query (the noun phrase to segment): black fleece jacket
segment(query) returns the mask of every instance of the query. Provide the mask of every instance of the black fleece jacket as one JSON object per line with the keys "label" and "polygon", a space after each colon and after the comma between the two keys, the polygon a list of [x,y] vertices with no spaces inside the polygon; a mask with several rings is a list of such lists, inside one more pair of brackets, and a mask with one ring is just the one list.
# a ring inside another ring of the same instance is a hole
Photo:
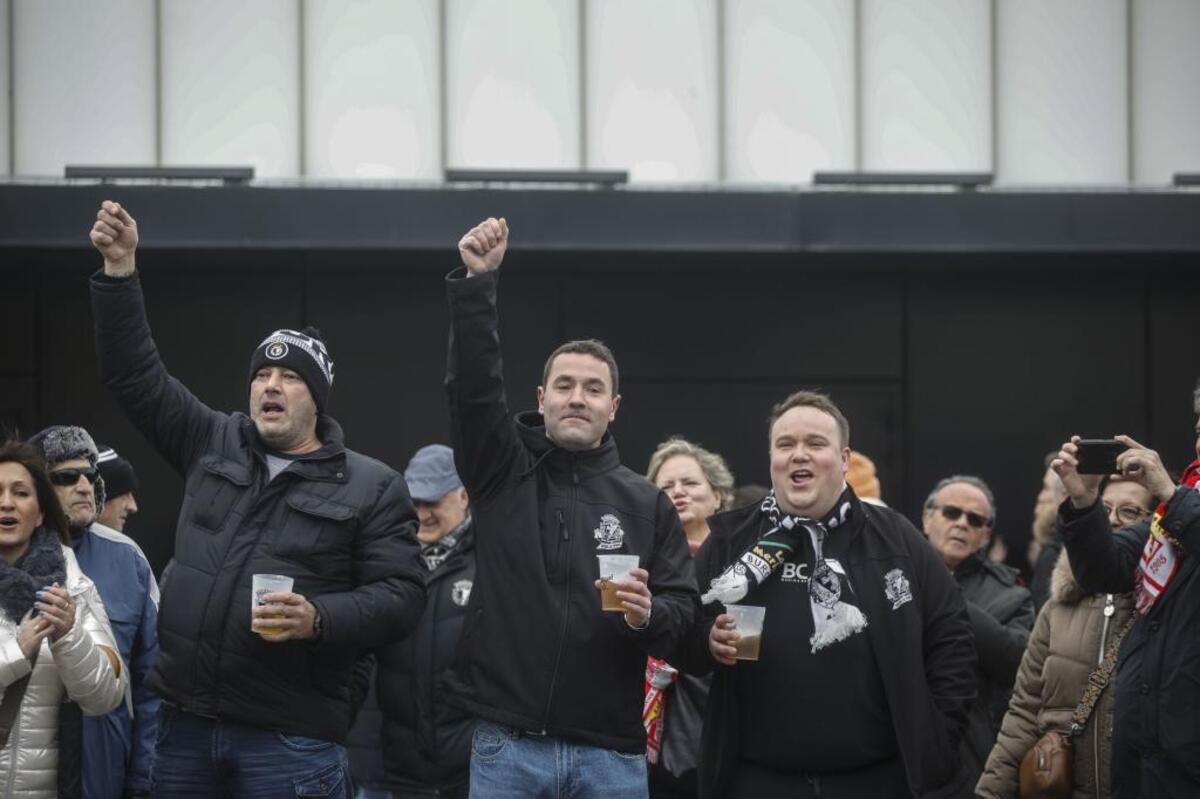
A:
{"label": "black fleece jacket", "polygon": [[[677,513],[662,491],[621,464],[613,437],[607,434],[598,448],[585,451],[562,450],[548,438],[536,412],[511,417],[503,386],[496,303],[497,276],[495,272],[475,277],[447,277],[451,322],[447,383],[457,468],[471,497],[477,556],[477,571],[455,670],[448,683],[461,707],[494,723],[629,753],[643,753],[646,742],[641,722],[646,655],[666,656],[689,626],[697,599],[692,563]],[[638,554],[654,599],[648,628],[631,630],[620,613],[602,611],[594,581],[599,577],[597,554]]]}

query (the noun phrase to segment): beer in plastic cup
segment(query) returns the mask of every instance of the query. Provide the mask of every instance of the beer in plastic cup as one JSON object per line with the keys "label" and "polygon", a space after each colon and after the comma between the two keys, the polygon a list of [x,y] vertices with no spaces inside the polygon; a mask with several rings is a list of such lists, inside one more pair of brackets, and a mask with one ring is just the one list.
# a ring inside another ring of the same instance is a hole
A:
{"label": "beer in plastic cup", "polygon": [[[252,609],[265,604],[261,599],[265,594],[291,592],[294,584],[293,577],[269,574],[254,574],[252,578],[252,600],[251,605]],[[254,631],[260,634],[278,634],[284,631],[279,627],[262,627]],[[277,618],[283,618],[283,614],[277,614]]]}
{"label": "beer in plastic cup", "polygon": [[755,661],[759,659],[761,640],[765,615],[765,608],[760,606],[736,605],[726,605],[726,612],[735,618],[733,630],[738,633],[739,637],[734,645],[737,651],[735,659]]}
{"label": "beer in plastic cup", "polygon": [[602,610],[621,612],[626,611],[618,597],[616,583],[633,581],[631,571],[639,566],[639,559],[637,555],[601,554],[597,556],[599,561],[599,573]]}

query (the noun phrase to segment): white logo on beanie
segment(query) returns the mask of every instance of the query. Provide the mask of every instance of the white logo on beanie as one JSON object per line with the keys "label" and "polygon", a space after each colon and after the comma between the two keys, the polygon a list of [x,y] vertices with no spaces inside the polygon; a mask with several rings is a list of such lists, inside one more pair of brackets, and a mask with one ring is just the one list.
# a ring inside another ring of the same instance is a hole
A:
{"label": "white logo on beanie", "polygon": [[276,331],[263,340],[259,346],[265,347],[264,354],[272,360],[280,360],[288,354],[288,344],[297,347],[313,359],[317,364],[327,383],[332,386],[334,375],[334,364],[323,342],[296,330],[282,329]]}

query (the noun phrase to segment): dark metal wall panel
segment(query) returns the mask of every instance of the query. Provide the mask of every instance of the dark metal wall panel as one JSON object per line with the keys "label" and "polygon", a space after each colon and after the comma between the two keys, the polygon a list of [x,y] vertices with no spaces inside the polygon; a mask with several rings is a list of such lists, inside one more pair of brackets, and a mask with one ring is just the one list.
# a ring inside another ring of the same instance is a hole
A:
{"label": "dark metal wall panel", "polygon": [[915,516],[922,500],[938,479],[954,473],[978,474],[990,483],[996,493],[1000,531],[1013,541],[1028,537],[1033,501],[1042,479],[1042,457],[1073,433],[1102,438],[1122,431],[1136,436],[1146,433],[1144,346],[1144,282],[1134,273],[1057,272],[1046,270],[1013,275],[1002,272],[983,275],[929,273],[913,277],[908,304],[909,505],[903,510]]}

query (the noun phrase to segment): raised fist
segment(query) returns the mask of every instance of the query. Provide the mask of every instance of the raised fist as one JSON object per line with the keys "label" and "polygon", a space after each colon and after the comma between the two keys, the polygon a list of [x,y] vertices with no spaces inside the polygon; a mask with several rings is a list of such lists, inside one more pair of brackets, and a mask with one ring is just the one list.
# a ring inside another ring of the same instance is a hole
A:
{"label": "raised fist", "polygon": [[466,233],[458,244],[463,263],[471,276],[496,270],[500,266],[507,248],[508,228],[505,218],[489,218]]}
{"label": "raised fist", "polygon": [[106,274],[117,276],[128,275],[134,271],[134,255],[138,242],[137,223],[119,203],[105,200],[97,214],[97,219],[90,232],[90,240],[104,258]]}

